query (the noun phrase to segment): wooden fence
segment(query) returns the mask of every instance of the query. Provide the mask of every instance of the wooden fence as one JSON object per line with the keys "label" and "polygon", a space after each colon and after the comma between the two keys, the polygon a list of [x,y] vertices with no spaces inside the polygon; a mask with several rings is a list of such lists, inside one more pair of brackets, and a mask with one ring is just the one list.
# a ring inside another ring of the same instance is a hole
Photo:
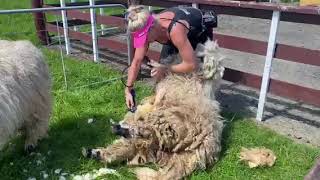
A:
{"label": "wooden fence", "polygon": [[[265,19],[272,19],[272,22],[277,20],[298,23],[320,25],[320,7],[304,7],[283,5],[268,3],[261,3],[241,1],[213,0],[141,0],[140,2],[144,5],[162,7],[170,7],[180,5],[196,5],[199,9],[214,10],[218,15],[222,14]],[[288,61],[312,65],[316,66],[320,66],[320,50],[315,50],[273,42],[275,46],[272,48],[272,42],[270,42],[270,37],[277,36],[270,33],[269,42],[222,34],[215,34],[215,37],[218,41],[220,46],[224,48],[254,54],[266,56],[268,52],[272,54],[271,58],[277,58]],[[268,78],[266,91],[272,94],[317,106],[320,106],[320,90],[309,88],[273,79]],[[224,77],[225,80],[262,90],[262,86],[263,76],[254,75],[247,72],[243,72],[233,69],[227,68]],[[127,44],[119,41],[103,37],[98,37],[98,46],[101,48],[108,48],[114,51],[123,52],[127,52]],[[96,15],[97,24],[103,24],[111,26],[115,26],[126,29],[126,22],[123,16],[106,16]],[[70,23],[81,24],[90,24],[90,14],[78,10],[71,10],[66,12]],[[69,29],[69,37],[80,40],[85,43],[92,44],[92,38],[90,34],[79,32]],[[47,30],[52,33],[57,33],[57,28],[55,24],[48,22],[43,23],[40,18],[37,27],[39,31]],[[109,1],[96,1],[96,4],[115,3],[120,3],[127,6],[127,1],[117,0]],[[153,58],[159,58],[159,51],[151,51],[147,54]],[[67,3],[66,6],[86,5],[89,3]],[[45,7],[61,6],[59,4],[53,5],[46,4]],[[281,14],[281,16],[275,16],[275,12]],[[63,27],[59,26],[61,32],[63,32]],[[265,73],[268,74],[268,70],[266,66]],[[41,39],[48,40],[39,35]],[[264,98],[260,94],[260,100]],[[61,12],[51,12],[56,14]],[[38,16],[43,16],[43,14],[38,14]]]}

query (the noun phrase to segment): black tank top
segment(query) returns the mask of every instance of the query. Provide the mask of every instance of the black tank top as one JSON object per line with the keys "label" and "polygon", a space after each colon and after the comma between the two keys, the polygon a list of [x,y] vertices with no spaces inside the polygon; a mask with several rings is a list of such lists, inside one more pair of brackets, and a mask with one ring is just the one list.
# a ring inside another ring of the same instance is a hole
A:
{"label": "black tank top", "polygon": [[[203,30],[203,24],[202,13],[199,9],[191,7],[172,7],[162,11],[165,12],[172,12],[176,15],[172,18],[174,19],[160,18],[161,19],[171,20],[171,22],[169,25],[168,30],[169,36],[171,31],[171,30],[175,23],[179,23],[186,27],[189,30],[188,35],[188,39],[191,41],[195,39]],[[188,22],[189,26],[189,28],[184,24],[181,22],[178,21],[180,20],[184,20]],[[165,44],[172,44],[171,40],[170,40]],[[194,46],[193,43],[192,46]]]}

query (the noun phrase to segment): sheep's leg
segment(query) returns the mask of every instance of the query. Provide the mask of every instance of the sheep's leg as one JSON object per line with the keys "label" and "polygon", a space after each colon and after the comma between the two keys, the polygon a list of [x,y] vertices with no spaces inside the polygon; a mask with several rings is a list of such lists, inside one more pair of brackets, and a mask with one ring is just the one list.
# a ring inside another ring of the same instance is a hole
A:
{"label": "sheep's leg", "polygon": [[182,154],[176,154],[172,155],[167,163],[161,168],[157,171],[149,169],[143,168],[144,169],[138,168],[136,168],[135,173],[136,171],[137,178],[140,180],[148,179],[153,180],[173,180],[182,179],[189,175],[195,170],[198,168],[199,164],[199,160],[196,153],[186,152]]}
{"label": "sheep's leg", "polygon": [[[43,74],[41,78],[34,78],[33,82],[34,86],[34,87],[37,91],[33,93],[30,103],[31,109],[31,113],[25,123],[25,133],[26,137],[25,144],[25,149],[30,152],[31,151],[36,147],[38,140],[43,139],[41,138],[47,137],[49,122],[50,117],[52,108],[52,97],[50,93],[50,85],[48,81],[48,77],[45,76],[48,74]],[[40,85],[37,81],[43,82],[47,82]]]}
{"label": "sheep's leg", "polygon": [[184,152],[186,153],[178,154],[174,154],[170,160],[169,159],[169,163],[160,170],[160,178],[158,179],[166,179],[168,180],[181,179],[189,175],[197,168],[198,168],[199,163],[199,159],[196,153],[188,152]]}
{"label": "sheep's leg", "polygon": [[83,150],[83,155],[89,158],[92,158],[97,159],[103,161],[107,163],[111,163],[117,161],[126,161],[126,160],[134,158],[136,154],[136,150],[134,144],[131,139],[126,139],[122,138],[122,139],[117,140],[112,144],[105,148],[99,148],[93,149]]}
{"label": "sheep's leg", "polygon": [[11,136],[14,135],[13,133],[6,130],[5,128],[1,127],[0,128],[0,150],[2,150],[10,139]]}
{"label": "sheep's leg", "polygon": [[29,152],[33,151],[35,147],[36,147],[39,140],[45,137],[47,137],[48,126],[49,120],[49,113],[45,113],[48,112],[48,111],[39,113],[33,113],[31,116],[30,121],[27,121],[25,127],[25,134],[26,138],[25,143],[25,149],[28,153]]}

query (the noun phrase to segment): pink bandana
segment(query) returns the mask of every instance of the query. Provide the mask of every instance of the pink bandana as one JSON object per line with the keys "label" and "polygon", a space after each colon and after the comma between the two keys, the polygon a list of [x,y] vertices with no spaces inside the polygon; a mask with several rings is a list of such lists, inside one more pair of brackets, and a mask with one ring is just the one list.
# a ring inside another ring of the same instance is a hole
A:
{"label": "pink bandana", "polygon": [[148,18],[146,25],[141,29],[137,30],[138,31],[133,32],[134,42],[134,48],[136,48],[143,47],[146,41],[148,33],[149,30],[154,21],[154,18],[151,14]]}

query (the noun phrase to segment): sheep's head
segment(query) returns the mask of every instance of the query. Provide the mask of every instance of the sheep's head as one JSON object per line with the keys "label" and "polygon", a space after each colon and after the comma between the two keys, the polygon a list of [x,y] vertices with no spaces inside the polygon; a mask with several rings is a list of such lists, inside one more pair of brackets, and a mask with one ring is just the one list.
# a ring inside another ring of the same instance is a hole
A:
{"label": "sheep's head", "polygon": [[222,77],[224,73],[224,67],[223,67],[221,62],[223,59],[219,52],[219,48],[217,42],[209,40],[207,40],[204,45],[200,43],[197,47],[196,52],[197,57],[202,58],[203,58],[203,62],[200,71],[201,76],[205,79],[218,79]]}
{"label": "sheep's head", "polygon": [[154,104],[155,100],[155,96],[151,96],[143,99],[141,104],[138,105],[136,110],[134,113],[129,111],[125,116],[123,120],[118,124],[114,124],[113,127],[113,132],[118,135],[128,138],[136,137],[140,136],[142,137],[146,137],[150,135],[150,132],[141,127],[144,127],[145,121],[149,113],[153,111],[155,108]]}

